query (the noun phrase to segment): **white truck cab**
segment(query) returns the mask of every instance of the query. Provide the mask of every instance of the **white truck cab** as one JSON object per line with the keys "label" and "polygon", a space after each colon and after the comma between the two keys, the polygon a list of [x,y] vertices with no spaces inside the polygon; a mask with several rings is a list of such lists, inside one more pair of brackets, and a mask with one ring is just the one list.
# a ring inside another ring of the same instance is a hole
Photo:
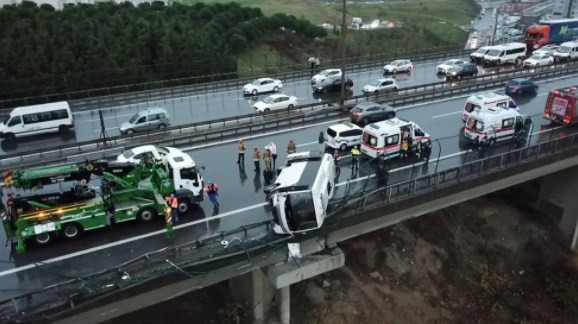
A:
{"label": "white truck cab", "polygon": [[513,109],[519,112],[519,108],[515,102],[511,97],[493,92],[487,92],[473,95],[467,98],[463,110],[462,115],[462,119],[465,123],[472,112],[479,108],[482,111],[486,110],[490,108],[496,108]]}
{"label": "white truck cab", "polygon": [[524,127],[526,117],[522,116],[518,111],[512,109],[494,108],[490,108],[486,110],[477,110],[472,113],[468,119],[465,126],[464,133],[466,140],[470,142],[484,144],[494,144],[498,142],[514,139]]}
{"label": "white truck cab", "polygon": [[[196,166],[192,158],[187,154],[177,149],[173,149],[166,154],[164,160],[168,168],[168,172],[173,182],[176,196],[179,202],[179,210],[182,214],[187,211],[190,204],[198,203],[203,200],[204,195],[203,190],[203,179],[201,173]],[[170,186],[170,183],[165,184]]]}
{"label": "white truck cab", "polygon": [[419,141],[426,143],[430,141],[430,135],[422,130],[416,123],[396,117],[388,120],[370,124],[365,127],[363,132],[361,146],[361,152],[373,158],[380,156],[384,159],[389,159],[399,156],[401,152],[401,145],[404,135],[408,135],[412,137],[414,146]]}
{"label": "white truck cab", "polygon": [[335,173],[334,160],[330,154],[313,154],[309,152],[289,154],[286,165],[282,167],[280,172],[268,194],[268,198],[274,218],[274,232],[278,234],[291,234],[306,232],[320,228],[327,216],[327,209],[329,201],[333,197],[335,186]]}

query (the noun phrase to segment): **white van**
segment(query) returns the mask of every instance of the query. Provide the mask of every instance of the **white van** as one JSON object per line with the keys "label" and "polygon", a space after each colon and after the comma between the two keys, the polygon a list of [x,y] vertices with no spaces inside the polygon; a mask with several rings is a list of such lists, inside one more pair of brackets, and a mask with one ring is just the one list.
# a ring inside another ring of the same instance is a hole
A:
{"label": "white van", "polygon": [[471,96],[467,98],[463,110],[462,115],[462,119],[465,123],[472,112],[478,109],[482,111],[486,110],[490,108],[495,108],[497,107],[507,109],[513,109],[519,112],[519,108],[512,98],[506,95],[499,94],[492,92],[488,92],[486,93],[476,94]]}
{"label": "white van", "polygon": [[571,60],[578,59],[578,41],[569,41],[571,42],[566,42],[562,43],[558,49],[552,54],[555,60],[556,61]]}
{"label": "white van", "polygon": [[520,65],[525,57],[526,51],[526,45],[523,43],[518,43],[514,42],[516,43],[511,43],[495,46],[488,51],[484,56],[484,63],[487,64],[502,65],[508,63],[514,63]]}
{"label": "white van", "polygon": [[514,138],[517,132],[523,129],[525,117],[521,116],[519,112],[515,110],[496,108],[491,108],[484,111],[477,110],[471,114],[466,123],[464,133],[466,140],[476,143],[488,143],[491,145],[497,142],[509,140]]}
{"label": "white van", "polygon": [[401,152],[401,143],[405,134],[412,136],[414,146],[419,141],[426,143],[430,141],[430,135],[424,132],[416,123],[398,118],[393,118],[388,120],[370,124],[365,127],[363,132],[361,146],[361,152],[373,158],[380,156],[384,159],[389,159],[399,156]]}
{"label": "white van", "polygon": [[67,102],[59,102],[21,107],[14,108],[9,115],[0,125],[0,137],[9,140],[13,140],[17,137],[42,134],[54,132],[59,132],[63,133],[74,127],[73,117]]}
{"label": "white van", "polygon": [[354,124],[347,122],[329,126],[326,132],[326,145],[334,149],[339,149],[343,151],[350,147],[356,146],[361,143],[361,137],[363,130],[358,126]]}
{"label": "white van", "polygon": [[490,51],[489,50],[493,48],[493,46],[483,46],[479,48],[474,52],[470,54],[470,61],[474,63],[481,62],[483,62],[485,54],[486,54]]}

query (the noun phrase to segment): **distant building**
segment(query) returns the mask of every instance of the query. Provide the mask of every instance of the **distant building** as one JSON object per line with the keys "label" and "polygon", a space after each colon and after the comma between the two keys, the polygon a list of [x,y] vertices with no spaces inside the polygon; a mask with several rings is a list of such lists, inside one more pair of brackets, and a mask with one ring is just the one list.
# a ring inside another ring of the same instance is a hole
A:
{"label": "distant building", "polygon": [[574,18],[578,18],[578,0],[555,0],[552,7],[552,12],[551,17],[555,19]]}

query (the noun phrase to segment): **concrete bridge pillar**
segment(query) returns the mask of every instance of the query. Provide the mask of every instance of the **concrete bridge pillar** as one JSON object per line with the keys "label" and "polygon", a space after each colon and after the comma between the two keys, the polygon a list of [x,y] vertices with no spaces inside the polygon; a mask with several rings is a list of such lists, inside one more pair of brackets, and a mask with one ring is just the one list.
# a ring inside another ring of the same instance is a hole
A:
{"label": "concrete bridge pillar", "polygon": [[277,302],[279,319],[282,324],[290,324],[290,286],[295,283],[311,278],[315,276],[338,268],[343,266],[345,262],[345,257],[341,249],[336,247],[317,254],[305,256],[299,259],[291,259],[267,268],[265,272],[258,268],[238,277],[229,280],[229,284],[233,295],[236,299],[241,302],[248,313],[253,316],[253,322],[256,324],[264,324],[270,314],[273,299]]}
{"label": "concrete bridge pillar", "polygon": [[577,246],[578,234],[578,167],[573,167],[540,178],[541,186],[537,207],[554,218],[557,222],[560,229],[570,244],[571,248],[575,250]]}

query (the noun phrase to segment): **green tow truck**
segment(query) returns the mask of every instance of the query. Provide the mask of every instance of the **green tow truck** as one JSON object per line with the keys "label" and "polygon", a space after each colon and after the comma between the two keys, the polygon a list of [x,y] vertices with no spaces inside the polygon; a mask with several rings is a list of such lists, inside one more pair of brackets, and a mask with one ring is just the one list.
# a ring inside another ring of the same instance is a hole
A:
{"label": "green tow truck", "polygon": [[[82,232],[109,226],[114,223],[137,220],[148,223],[158,215],[167,215],[170,211],[164,198],[174,192],[173,182],[166,166],[158,163],[134,164],[102,161],[94,163],[88,162],[81,164],[68,164],[44,167],[21,171],[10,171],[6,173],[1,193],[2,221],[7,238],[16,244],[17,252],[25,251],[25,241],[32,238],[37,244],[44,245],[49,243],[59,236],[68,239],[77,238]],[[89,188],[88,183],[95,180],[101,182],[94,188]]]}

